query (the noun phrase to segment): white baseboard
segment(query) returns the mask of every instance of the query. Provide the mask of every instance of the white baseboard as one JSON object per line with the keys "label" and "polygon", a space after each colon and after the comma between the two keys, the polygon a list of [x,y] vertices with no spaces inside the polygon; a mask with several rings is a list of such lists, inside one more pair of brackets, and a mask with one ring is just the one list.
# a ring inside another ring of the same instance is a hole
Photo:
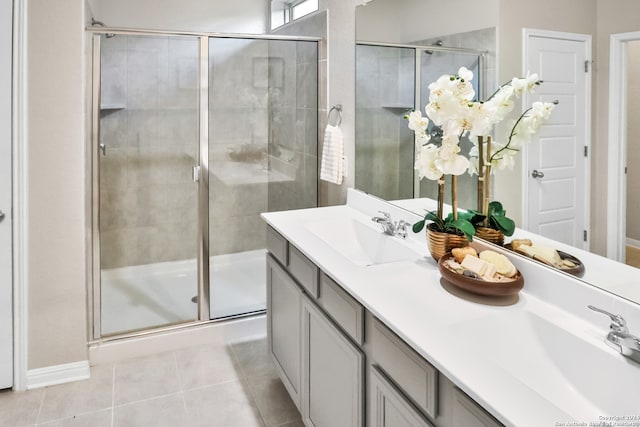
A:
{"label": "white baseboard", "polygon": [[28,370],[26,375],[27,389],[31,389],[66,383],[90,378],[90,373],[89,360],[83,361],[34,369]]}
{"label": "white baseboard", "polygon": [[626,240],[626,245],[635,247],[636,248],[640,248],[640,240],[638,240],[627,237]]}

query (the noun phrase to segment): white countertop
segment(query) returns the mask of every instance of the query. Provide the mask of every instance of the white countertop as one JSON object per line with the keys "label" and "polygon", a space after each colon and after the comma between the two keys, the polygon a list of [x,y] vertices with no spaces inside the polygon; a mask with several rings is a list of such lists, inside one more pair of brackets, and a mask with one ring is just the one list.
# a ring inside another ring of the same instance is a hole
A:
{"label": "white countertop", "polygon": [[[530,239],[535,244],[545,245],[570,254],[580,259],[585,266],[585,272],[581,280],[634,302],[640,304],[640,269],[618,262],[588,251],[518,228],[516,228],[514,235],[506,239],[507,242],[513,239]],[[418,214],[424,214],[427,210],[436,210],[436,201],[428,198],[417,198],[415,199],[396,200],[389,203]],[[610,273],[615,269],[615,274]],[[450,208],[446,206],[445,211]]]}
{"label": "white countertop", "polygon": [[[359,266],[346,259],[304,225],[311,222],[350,217],[369,224],[371,216],[349,206],[329,207],[262,214],[264,219],[370,311],[447,377],[505,425],[524,426],[553,426],[571,420],[589,422],[598,421],[599,415],[624,415],[620,414],[606,414],[589,404],[578,394],[567,393],[559,386],[558,395],[542,394],[535,389],[535,381],[550,383],[562,381],[557,372],[538,372],[533,354],[513,363],[502,363],[487,356],[482,344],[503,333],[499,328],[503,320],[505,328],[527,313],[535,312],[537,316],[558,324],[567,324],[570,331],[601,342],[608,323],[603,322],[603,328],[594,328],[589,324],[528,292],[526,287],[510,305],[488,305],[486,299],[465,297],[443,282],[435,262],[428,253],[424,236],[411,235],[405,243],[424,254],[413,261],[403,261],[371,266]],[[398,209],[392,213],[394,218],[415,222],[417,216]],[[498,325],[477,330],[486,318],[492,321],[499,320]],[[524,330],[524,336],[517,335],[515,339],[525,342],[537,342],[535,336],[527,337]],[[522,270],[518,260],[513,260],[517,267]],[[635,412],[640,414],[640,404]]]}

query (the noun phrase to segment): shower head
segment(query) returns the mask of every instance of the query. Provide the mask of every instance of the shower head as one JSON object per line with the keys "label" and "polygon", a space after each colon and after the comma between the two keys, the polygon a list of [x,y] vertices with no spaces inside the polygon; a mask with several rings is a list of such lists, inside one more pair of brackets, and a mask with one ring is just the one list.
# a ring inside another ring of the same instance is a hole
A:
{"label": "shower head", "polygon": [[[440,47],[443,46],[443,42],[442,40],[438,40],[431,46],[436,46]],[[435,52],[432,50],[425,50],[424,52],[430,55],[431,55]]]}
{"label": "shower head", "polygon": [[[92,16],[91,20],[91,24],[92,26],[96,26],[105,27],[105,24],[101,21],[99,21],[95,20]],[[116,37],[115,36],[115,34],[113,33],[105,33],[105,37],[108,38]]]}

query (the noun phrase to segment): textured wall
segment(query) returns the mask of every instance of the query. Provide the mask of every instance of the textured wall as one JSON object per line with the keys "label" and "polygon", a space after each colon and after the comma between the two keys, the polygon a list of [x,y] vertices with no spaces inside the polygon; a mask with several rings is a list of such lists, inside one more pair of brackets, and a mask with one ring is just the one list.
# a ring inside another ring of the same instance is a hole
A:
{"label": "textured wall", "polygon": [[61,0],[54,3],[46,0],[29,0],[27,10],[28,45],[27,60],[28,108],[27,115],[28,137],[28,175],[27,192],[28,214],[28,261],[28,368],[32,369],[79,361],[87,359],[85,240],[85,193],[84,82],[83,41],[84,2],[80,0]]}

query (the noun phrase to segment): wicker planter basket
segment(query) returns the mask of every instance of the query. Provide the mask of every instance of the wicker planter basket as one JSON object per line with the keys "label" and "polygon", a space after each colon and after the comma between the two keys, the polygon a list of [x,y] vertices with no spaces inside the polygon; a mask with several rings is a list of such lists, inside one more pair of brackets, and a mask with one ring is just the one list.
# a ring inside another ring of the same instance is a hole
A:
{"label": "wicker planter basket", "polygon": [[433,223],[426,226],[427,232],[428,248],[433,258],[437,261],[445,254],[451,252],[451,250],[455,248],[468,246],[469,242],[464,235],[458,235],[431,230]]}
{"label": "wicker planter basket", "polygon": [[483,227],[478,227],[474,236],[491,243],[495,244],[499,246],[503,246],[504,242],[504,236],[503,232],[491,228]]}

